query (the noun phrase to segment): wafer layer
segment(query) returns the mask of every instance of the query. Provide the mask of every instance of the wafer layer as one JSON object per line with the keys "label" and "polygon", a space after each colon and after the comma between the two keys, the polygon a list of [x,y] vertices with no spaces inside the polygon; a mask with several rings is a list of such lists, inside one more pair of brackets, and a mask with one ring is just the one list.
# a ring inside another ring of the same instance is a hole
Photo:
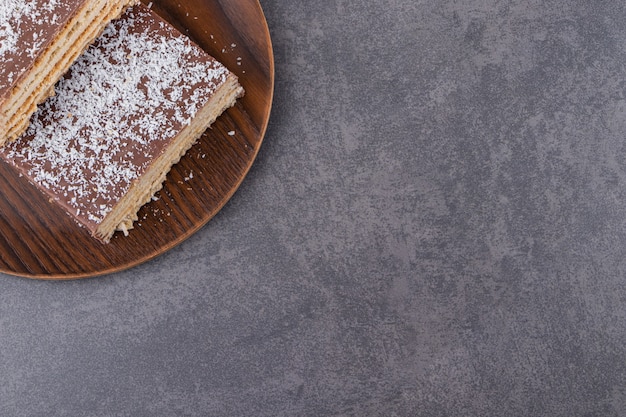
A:
{"label": "wafer layer", "polygon": [[138,0],[4,0],[0,8],[0,59],[4,63],[0,68],[0,146],[16,138],[26,129],[30,116],[36,111],[36,106],[53,93],[53,86],[82,52],[102,31],[111,20],[119,16],[128,5],[136,3]]}

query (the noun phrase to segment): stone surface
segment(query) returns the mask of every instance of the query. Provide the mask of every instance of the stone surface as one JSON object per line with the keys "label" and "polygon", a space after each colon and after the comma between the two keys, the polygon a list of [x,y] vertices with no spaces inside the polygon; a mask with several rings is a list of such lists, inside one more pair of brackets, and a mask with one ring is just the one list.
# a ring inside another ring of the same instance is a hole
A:
{"label": "stone surface", "polygon": [[306,2],[262,0],[274,41],[277,83],[272,120],[258,160],[240,190],[215,219],[185,243],[152,262],[113,276],[64,283],[37,282],[11,277],[0,278],[0,415],[93,416],[626,416],[626,70],[626,3],[617,1],[389,0]]}

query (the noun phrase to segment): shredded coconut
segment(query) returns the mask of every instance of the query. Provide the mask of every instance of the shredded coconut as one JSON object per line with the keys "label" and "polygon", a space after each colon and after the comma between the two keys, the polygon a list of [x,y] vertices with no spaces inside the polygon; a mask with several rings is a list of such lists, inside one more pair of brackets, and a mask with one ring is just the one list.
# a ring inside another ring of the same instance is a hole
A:
{"label": "shredded coconut", "polygon": [[0,65],[0,88],[6,88],[18,77],[23,69],[16,65],[16,60],[19,61],[22,54],[26,54],[30,60],[34,59],[38,54],[42,46],[47,41],[45,33],[52,30],[61,23],[59,14],[68,8],[58,0],[1,0],[0,9],[0,62],[5,63]]}

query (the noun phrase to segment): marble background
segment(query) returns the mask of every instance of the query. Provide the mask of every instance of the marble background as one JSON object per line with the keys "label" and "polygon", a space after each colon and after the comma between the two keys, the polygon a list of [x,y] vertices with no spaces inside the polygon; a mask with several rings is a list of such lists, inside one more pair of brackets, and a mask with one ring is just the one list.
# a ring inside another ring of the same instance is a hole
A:
{"label": "marble background", "polygon": [[160,258],[125,272],[100,278],[59,283],[0,276],[0,416],[626,416],[626,4],[620,0],[467,0],[305,1],[262,0],[274,43],[276,70],[275,103],[266,139],[252,171],[230,203],[200,232]]}

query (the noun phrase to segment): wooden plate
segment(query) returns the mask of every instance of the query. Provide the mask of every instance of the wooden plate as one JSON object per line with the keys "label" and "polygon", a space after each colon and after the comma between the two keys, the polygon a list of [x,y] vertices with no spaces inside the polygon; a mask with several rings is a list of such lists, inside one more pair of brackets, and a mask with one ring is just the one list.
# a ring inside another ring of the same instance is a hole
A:
{"label": "wooden plate", "polygon": [[94,276],[119,271],[136,265],[160,255],[189,237],[212,218],[224,205],[238,188],[251,166],[259,150],[268,122],[274,88],[274,65],[270,36],[261,7],[257,0],[153,0],[151,8],[238,75],[247,94],[235,106],[224,113],[170,172],[157,200],[146,205],[139,212],[139,221],[128,237],[118,234],[105,246],[94,239],[61,209],[51,203],[33,186],[4,163],[0,163],[0,271],[9,274],[42,279],[70,279]]}

